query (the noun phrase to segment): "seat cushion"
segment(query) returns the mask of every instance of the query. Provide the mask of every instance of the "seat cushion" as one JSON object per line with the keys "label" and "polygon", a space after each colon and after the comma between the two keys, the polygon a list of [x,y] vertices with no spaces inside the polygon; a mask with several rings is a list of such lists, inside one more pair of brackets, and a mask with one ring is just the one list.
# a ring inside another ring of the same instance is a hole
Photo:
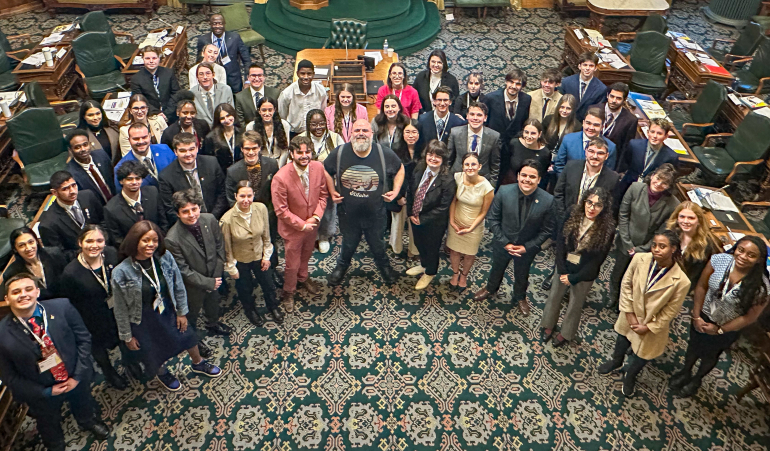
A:
{"label": "seat cushion", "polygon": [[49,180],[51,176],[54,173],[60,170],[65,170],[68,156],[68,152],[63,152],[53,158],[32,164],[26,165],[24,171],[28,179],[30,185],[34,187],[49,185]]}
{"label": "seat cushion", "polygon": [[11,91],[16,89],[19,84],[15,76],[10,71],[0,74],[0,91]]}
{"label": "seat cushion", "polygon": [[250,47],[266,43],[265,42],[265,38],[254,30],[243,30],[239,32],[241,38],[246,46]]}
{"label": "seat cushion", "polygon": [[11,232],[16,229],[25,226],[26,222],[22,219],[18,218],[0,218],[0,259],[4,259],[11,253],[10,236]]}
{"label": "seat cushion", "polygon": [[123,60],[126,61],[131,57],[134,52],[138,48],[138,44],[126,43],[118,44],[113,47],[114,54]]}
{"label": "seat cushion", "polygon": [[718,147],[705,147],[697,146],[692,148],[693,153],[695,154],[699,161],[702,169],[711,174],[721,177],[726,177],[732,170],[735,164],[735,160],[730,156],[724,148]]}
{"label": "seat cushion", "polygon": [[758,87],[759,79],[752,73],[747,69],[741,69],[735,73],[735,81],[733,85],[734,89],[742,93],[754,93]]}
{"label": "seat cushion", "polygon": [[[688,144],[692,147],[694,145],[700,145],[705,138],[705,135],[711,131],[713,127],[704,128],[702,127],[688,127],[686,133],[683,134],[683,137]],[[669,112],[668,116],[677,130],[681,131],[684,123],[695,123],[689,112],[681,109],[673,109]]]}
{"label": "seat cushion", "polygon": [[646,88],[651,89],[657,89],[661,90],[666,88],[666,84],[665,77],[659,74],[653,74],[641,72],[635,72],[632,76],[631,83],[637,86]]}
{"label": "seat cushion", "polygon": [[117,91],[119,86],[125,86],[125,78],[120,71],[112,71],[105,74],[86,78],[86,82],[90,93],[96,98],[102,99],[107,93]]}

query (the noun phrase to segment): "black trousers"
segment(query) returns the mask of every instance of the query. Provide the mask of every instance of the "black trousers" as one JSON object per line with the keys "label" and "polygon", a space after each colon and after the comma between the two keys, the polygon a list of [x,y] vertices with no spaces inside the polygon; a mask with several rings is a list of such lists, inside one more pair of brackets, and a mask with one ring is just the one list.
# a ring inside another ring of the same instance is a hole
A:
{"label": "black trousers", "polygon": [[494,293],[498,291],[503,280],[509,263],[512,261],[514,266],[513,295],[512,301],[518,302],[525,299],[528,286],[528,278],[531,265],[535,257],[535,253],[526,253],[519,257],[511,256],[500,244],[493,244],[492,263],[492,268],[489,275],[489,280],[486,288],[489,293]]}
{"label": "black trousers", "polygon": [[205,328],[201,329],[197,328],[197,321],[201,311],[203,309],[206,325],[216,324],[219,320],[219,308],[220,294],[218,290],[213,290],[208,292],[194,287],[187,288],[188,298],[188,303],[189,311],[187,315],[188,321],[196,331],[200,339],[207,335]]}
{"label": "black trousers", "polygon": [[623,277],[633,257],[627,253],[618,248],[616,248],[614,252],[615,262],[610,278],[610,300],[615,303],[619,302],[620,290]]}
{"label": "black trousers", "polygon": [[234,280],[238,296],[245,310],[248,311],[256,312],[256,304],[253,292],[258,284],[262,289],[266,305],[268,310],[272,310],[278,307],[278,303],[276,297],[276,291],[272,276],[272,266],[266,271],[261,271],[261,259],[250,263],[244,263],[238,262],[236,265],[239,275],[238,279]]}
{"label": "black trousers", "polygon": [[[625,378],[635,383],[637,375],[650,360],[643,359],[632,353],[629,357],[629,361],[626,367],[626,373]],[[624,335],[618,335],[612,357],[612,360],[618,365],[624,361],[627,351],[631,347],[631,343]]]}
{"label": "black trousers", "polygon": [[441,223],[439,224],[411,225],[415,243],[420,255],[421,266],[425,269],[425,274],[430,275],[436,275],[438,270],[442,240],[447,228],[448,223]]}
{"label": "black trousers", "polygon": [[69,401],[71,411],[77,423],[84,429],[92,427],[96,421],[96,403],[92,396],[90,387],[91,379],[81,381],[72,391],[45,399],[46,400],[29,404],[28,414],[36,420],[38,432],[44,444],[49,451],[65,451],[65,445],[64,436],[61,424],[62,422],[61,409],[64,402]]}
{"label": "black trousers", "polygon": [[387,221],[384,208],[381,212],[373,212],[373,217],[365,218],[358,218],[352,217],[345,212],[343,208],[338,208],[338,216],[340,231],[343,239],[341,252],[338,258],[338,265],[346,269],[349,267],[353,257],[360,242],[362,233],[366,240],[374,257],[375,263],[380,270],[390,268],[390,262],[386,252],[386,248],[384,238],[384,232]]}

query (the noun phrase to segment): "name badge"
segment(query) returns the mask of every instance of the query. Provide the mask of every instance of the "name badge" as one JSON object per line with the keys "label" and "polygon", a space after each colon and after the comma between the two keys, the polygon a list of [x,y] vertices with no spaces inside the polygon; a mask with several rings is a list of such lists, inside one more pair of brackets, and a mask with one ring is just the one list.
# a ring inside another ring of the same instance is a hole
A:
{"label": "name badge", "polygon": [[153,304],[153,309],[157,310],[159,314],[163,314],[164,310],[165,312],[165,307],[161,297],[157,295]]}
{"label": "name badge", "polygon": [[581,255],[577,253],[569,253],[566,258],[567,262],[577,265],[580,261]]}
{"label": "name badge", "polygon": [[223,66],[228,64],[232,61],[231,60],[229,56],[225,56],[221,58],[221,61]]}
{"label": "name badge", "polygon": [[50,370],[57,365],[62,362],[58,354],[58,352],[54,352],[54,353],[47,357],[38,362],[39,373],[43,373]]}

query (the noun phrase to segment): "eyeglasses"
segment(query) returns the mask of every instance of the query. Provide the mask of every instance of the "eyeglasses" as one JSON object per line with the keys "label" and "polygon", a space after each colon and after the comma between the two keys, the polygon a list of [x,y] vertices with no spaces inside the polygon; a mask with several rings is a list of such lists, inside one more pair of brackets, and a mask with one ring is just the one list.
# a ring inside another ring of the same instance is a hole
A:
{"label": "eyeglasses", "polygon": [[586,206],[589,208],[603,209],[603,203],[599,202],[595,202],[588,200],[586,200]]}
{"label": "eyeglasses", "polygon": [[147,109],[146,105],[145,107],[132,107],[131,110],[137,112],[142,111],[146,111]]}
{"label": "eyeglasses", "polygon": [[249,77],[252,78],[265,78],[265,75],[263,74],[249,74]]}
{"label": "eyeglasses", "polygon": [[589,147],[585,152],[588,154],[594,154],[598,156],[605,156],[609,153],[607,151],[603,150],[595,150]]}

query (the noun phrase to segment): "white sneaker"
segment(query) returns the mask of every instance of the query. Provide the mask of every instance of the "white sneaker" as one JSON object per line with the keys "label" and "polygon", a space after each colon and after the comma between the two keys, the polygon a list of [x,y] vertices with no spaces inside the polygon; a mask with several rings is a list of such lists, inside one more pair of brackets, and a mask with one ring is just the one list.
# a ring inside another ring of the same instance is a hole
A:
{"label": "white sneaker", "polygon": [[426,288],[431,282],[435,276],[436,275],[431,275],[423,274],[419,280],[418,281],[415,287],[415,290],[422,290]]}
{"label": "white sneaker", "polygon": [[321,240],[323,241],[319,241],[319,251],[322,253],[328,253],[330,249],[330,245],[329,241],[325,240]]}
{"label": "white sneaker", "polygon": [[425,270],[421,265],[417,265],[417,266],[411,268],[406,271],[406,274],[410,276],[415,276],[423,274]]}

